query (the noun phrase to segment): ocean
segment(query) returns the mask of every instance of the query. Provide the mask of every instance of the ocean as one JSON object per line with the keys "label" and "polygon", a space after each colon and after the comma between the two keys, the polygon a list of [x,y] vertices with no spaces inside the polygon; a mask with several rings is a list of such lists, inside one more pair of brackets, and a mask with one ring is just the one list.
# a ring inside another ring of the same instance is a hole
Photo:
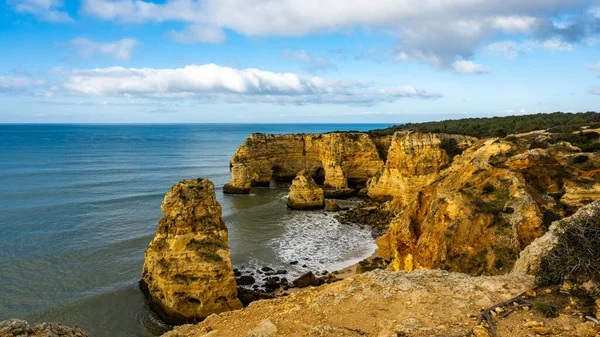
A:
{"label": "ocean", "polygon": [[[234,267],[257,268],[264,266],[288,270],[290,280],[309,270],[337,270],[370,256],[375,248],[369,229],[338,223],[331,215],[321,211],[291,211],[286,208],[287,188],[255,188],[250,195],[224,195],[221,187],[230,179],[229,162],[233,154],[250,133],[317,133],[339,130],[367,130],[388,126],[379,124],[204,124],[178,125],[0,125],[0,319],[21,318],[31,322],[54,321],[79,326],[93,337],[158,336],[168,328],[149,310],[138,286],[146,248],[152,239],[161,216],[160,203],[171,186],[184,179],[203,177],[214,181],[218,201],[223,206],[223,218],[229,230],[229,243]],[[289,261],[301,261],[292,267]]]}

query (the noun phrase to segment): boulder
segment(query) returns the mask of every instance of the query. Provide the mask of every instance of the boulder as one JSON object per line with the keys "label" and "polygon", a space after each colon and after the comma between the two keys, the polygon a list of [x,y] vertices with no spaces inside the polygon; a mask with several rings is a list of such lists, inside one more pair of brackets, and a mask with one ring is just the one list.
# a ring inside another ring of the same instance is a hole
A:
{"label": "boulder", "polygon": [[293,282],[293,286],[299,288],[303,288],[314,285],[318,285],[318,281],[317,277],[312,273],[314,272],[307,272],[295,280]]}
{"label": "boulder", "polygon": [[317,185],[312,177],[308,173],[306,170],[301,170],[294,179],[291,185],[287,204],[289,208],[299,210],[324,209],[324,193],[322,188]]}
{"label": "boulder", "polygon": [[341,210],[341,206],[339,204],[336,200],[328,200],[325,208],[326,210],[332,212],[336,212]]}
{"label": "boulder", "polygon": [[154,238],[146,251],[141,286],[148,297],[151,305],[167,323],[176,324],[198,321],[212,314],[241,308],[242,304],[237,297],[236,281],[230,259],[230,251],[227,243],[228,231],[221,217],[221,205],[216,201],[213,183],[206,179],[194,179],[181,182],[172,187],[165,197],[161,205],[164,216],[160,219],[158,229]]}

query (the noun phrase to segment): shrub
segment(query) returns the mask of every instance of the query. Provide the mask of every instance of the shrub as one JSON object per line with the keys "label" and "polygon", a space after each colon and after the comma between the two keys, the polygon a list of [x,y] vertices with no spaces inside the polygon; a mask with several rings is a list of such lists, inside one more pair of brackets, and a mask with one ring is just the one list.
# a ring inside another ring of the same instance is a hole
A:
{"label": "shrub", "polygon": [[589,160],[587,155],[579,155],[575,157],[571,160],[572,164],[577,164],[584,163]]}
{"label": "shrub", "polygon": [[490,183],[486,183],[483,187],[483,189],[482,189],[485,194],[487,194],[491,193],[495,191],[495,186]]}
{"label": "shrub", "polygon": [[540,267],[540,271],[536,281],[539,285],[544,285],[561,284],[566,281],[576,284],[581,284],[589,281],[600,282],[600,218],[596,217],[591,217],[583,214],[575,219],[571,218],[568,223],[562,223],[563,231],[558,234],[558,242],[554,248],[541,260]]}
{"label": "shrub", "polygon": [[558,315],[558,311],[556,307],[552,303],[538,302],[540,303],[535,303],[532,308],[547,318],[557,317]]}

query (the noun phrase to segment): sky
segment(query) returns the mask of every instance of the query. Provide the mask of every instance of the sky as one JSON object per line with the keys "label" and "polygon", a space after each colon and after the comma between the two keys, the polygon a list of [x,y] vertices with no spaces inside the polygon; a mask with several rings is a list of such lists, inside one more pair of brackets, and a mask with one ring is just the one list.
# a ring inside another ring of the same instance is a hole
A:
{"label": "sky", "polygon": [[600,111],[600,0],[158,0],[0,0],[0,99],[0,123],[396,123],[468,117],[497,116],[560,111]]}

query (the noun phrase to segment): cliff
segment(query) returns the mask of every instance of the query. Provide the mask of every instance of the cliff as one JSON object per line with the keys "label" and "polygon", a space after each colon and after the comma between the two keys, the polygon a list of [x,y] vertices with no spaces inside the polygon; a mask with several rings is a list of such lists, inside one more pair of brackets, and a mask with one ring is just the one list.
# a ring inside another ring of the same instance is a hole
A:
{"label": "cliff", "polygon": [[[522,249],[546,232],[552,221],[571,214],[579,207],[600,198],[600,155],[596,152],[583,152],[582,148],[595,148],[598,137],[580,136],[572,132],[563,133],[539,132],[480,140],[468,136],[400,131],[391,136],[356,133],[335,133],[320,135],[251,135],[238,150],[232,160],[232,184],[238,187],[267,185],[270,180],[287,180],[303,169],[318,182],[341,189],[348,187],[359,188],[365,185],[369,197],[382,203],[375,207],[366,207],[339,217],[348,221],[378,218],[370,213],[380,213],[393,220],[376,228],[385,232],[377,241],[380,256],[391,262],[390,268],[397,270],[442,269],[477,275],[495,275],[510,272]],[[334,197],[325,187],[325,197]],[[573,140],[580,148],[565,140]]]}
{"label": "cliff", "polygon": [[365,187],[368,179],[372,177],[384,164],[379,154],[380,148],[384,152],[385,142],[381,142],[379,149],[368,133],[342,133],[280,135],[253,134],[237,149],[230,162],[232,178],[230,182],[224,186],[224,193],[249,193],[251,186],[269,186],[272,180],[277,181],[290,181],[302,170],[306,170],[314,179],[318,183],[323,185],[339,195],[346,195],[354,193],[356,189]]}
{"label": "cliff", "polygon": [[176,324],[186,322],[198,321],[211,314],[242,308],[241,302],[237,298],[236,282],[230,259],[230,252],[227,243],[228,231],[221,217],[221,207],[216,200],[213,183],[206,179],[198,179],[179,182],[165,196],[160,208],[165,215],[160,219],[158,229],[145,254],[142,285],[153,307],[167,322]]}
{"label": "cliff", "polygon": [[449,166],[454,156],[462,151],[473,143],[476,138],[455,135],[424,133],[397,133],[392,136],[388,153],[386,155],[387,160],[382,168],[370,181],[368,187],[368,196],[374,199],[385,200],[395,197],[410,196],[422,188],[434,182],[439,178],[441,170]]}

